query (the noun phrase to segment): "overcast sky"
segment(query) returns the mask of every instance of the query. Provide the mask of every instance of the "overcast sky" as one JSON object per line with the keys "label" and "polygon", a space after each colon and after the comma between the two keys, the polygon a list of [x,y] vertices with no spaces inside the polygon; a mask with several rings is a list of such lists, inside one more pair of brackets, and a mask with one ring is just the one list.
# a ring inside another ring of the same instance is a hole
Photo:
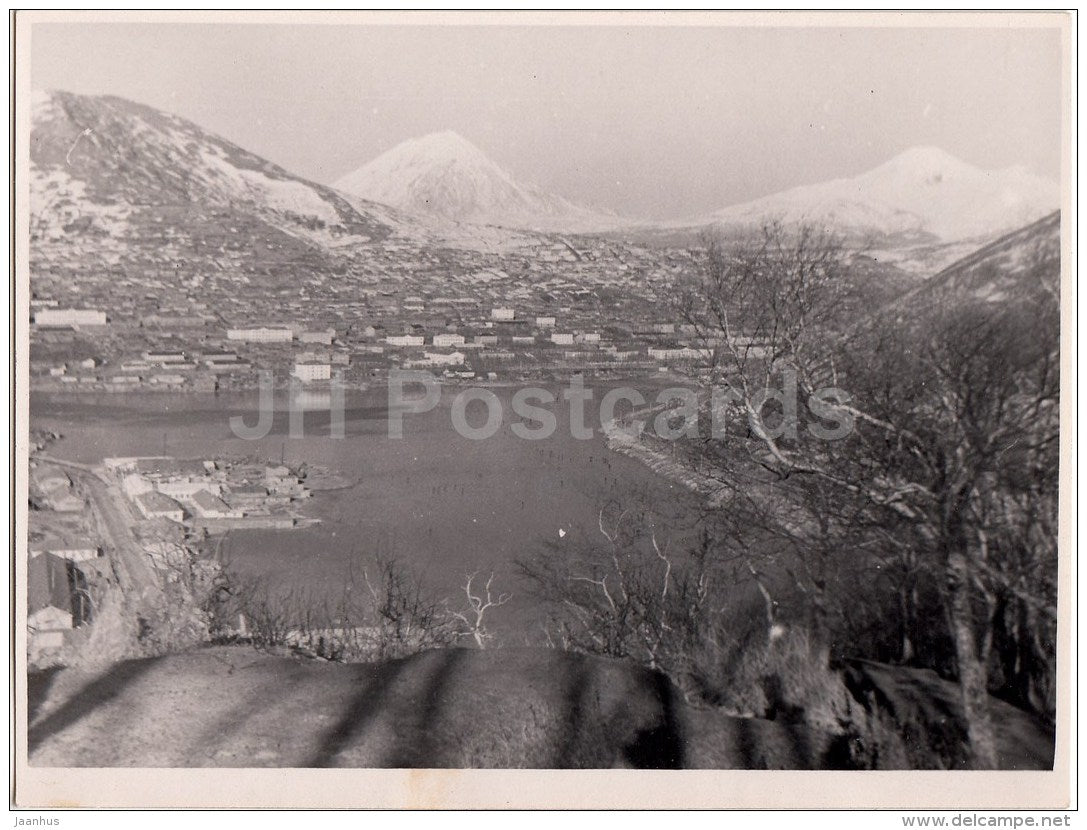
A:
{"label": "overcast sky", "polygon": [[1060,165],[1060,38],[1056,29],[848,29],[593,27],[379,27],[315,25],[37,24],[32,28],[32,87],[118,95],[176,113],[307,178],[329,183],[406,138],[449,128],[464,135],[517,177],[570,198],[639,218],[687,217],[793,186],[863,172],[913,145],[935,145],[981,168],[1020,164],[1056,180]]}

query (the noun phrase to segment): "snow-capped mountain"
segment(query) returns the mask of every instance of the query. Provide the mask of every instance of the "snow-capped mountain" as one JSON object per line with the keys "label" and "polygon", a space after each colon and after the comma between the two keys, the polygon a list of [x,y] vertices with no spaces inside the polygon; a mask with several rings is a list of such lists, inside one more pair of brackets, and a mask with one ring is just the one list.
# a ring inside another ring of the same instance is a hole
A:
{"label": "snow-capped mountain", "polygon": [[851,235],[926,238],[946,242],[989,237],[1038,219],[1059,207],[1060,192],[1059,183],[1037,176],[1020,166],[999,170],[986,170],[974,167],[935,147],[911,148],[878,167],[855,177],[798,187],[724,209],[685,223],[692,226],[707,225],[739,226],[757,224],[774,217],[786,222],[814,222]]}
{"label": "snow-capped mountain", "polygon": [[333,185],[339,190],[439,221],[497,225],[543,231],[584,231],[610,229],[624,224],[619,217],[599,212],[516,180],[472,143],[455,132],[443,131],[404,141],[358,169],[338,179]]}

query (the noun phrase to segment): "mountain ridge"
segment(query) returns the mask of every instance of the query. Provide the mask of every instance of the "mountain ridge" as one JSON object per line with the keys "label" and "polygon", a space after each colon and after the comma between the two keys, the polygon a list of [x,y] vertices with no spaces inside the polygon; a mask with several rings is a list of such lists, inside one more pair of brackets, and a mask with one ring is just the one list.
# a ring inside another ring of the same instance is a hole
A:
{"label": "mountain ridge", "polygon": [[976,167],[935,146],[911,147],[876,167],[854,176],[794,187],[675,224],[692,226],[707,225],[739,226],[757,224],[775,218],[789,222],[804,221],[828,224],[832,229],[857,235],[912,236],[919,241],[927,238],[947,242],[993,237],[1038,219],[1059,207],[1060,185],[1031,173],[1022,164],[992,171]]}
{"label": "mountain ridge", "polygon": [[326,242],[330,236],[371,241],[388,236],[401,219],[384,206],[349,199],[326,185],[306,180],[182,117],[116,96],[86,96],[58,90],[34,93],[31,139],[31,211],[43,219],[42,203],[70,200],[80,201],[95,215],[94,205],[115,207],[111,217],[100,216],[103,231],[124,231],[124,215],[142,207],[172,205],[228,205],[258,213],[273,226],[313,242]]}
{"label": "mountain ridge", "polygon": [[[912,317],[921,317],[927,309],[953,305],[957,307],[967,303],[994,306],[1009,305],[1031,301],[1039,293],[1051,289],[1059,293],[1059,282],[1048,287],[1038,282],[1038,277],[1048,271],[1044,266],[1060,259],[1061,211],[1055,211],[1040,219],[1009,232],[954,262],[921,284],[891,301],[877,316],[893,315],[902,321]],[[1059,276],[1059,265],[1055,273]]]}

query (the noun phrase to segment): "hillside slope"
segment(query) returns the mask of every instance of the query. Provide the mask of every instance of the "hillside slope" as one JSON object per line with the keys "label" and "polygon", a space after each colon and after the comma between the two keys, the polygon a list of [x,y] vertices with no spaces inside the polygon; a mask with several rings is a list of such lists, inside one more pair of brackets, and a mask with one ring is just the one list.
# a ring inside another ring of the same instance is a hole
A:
{"label": "hillside slope", "polygon": [[1044,292],[1059,291],[1059,277],[1061,213],[1055,212],[1003,236],[953,263],[921,285],[899,297],[883,310],[880,317],[892,316],[900,323],[929,319],[934,312],[951,307],[970,305],[995,309],[1034,301]]}
{"label": "hillside slope", "polygon": [[[855,753],[845,736],[833,736],[796,722],[737,717],[687,706],[665,676],[624,662],[547,649],[437,650],[379,664],[343,664],[258,653],[247,647],[214,647],[118,664],[99,676],[70,669],[30,676],[28,756],[34,766],[448,767],[805,769],[846,767]],[[1051,764],[1051,740],[1023,714],[995,700],[1001,722],[1021,724],[1012,735],[1030,734],[1029,752],[1010,739],[1001,748],[1005,767],[1028,768]],[[954,718],[955,687],[927,672],[910,680],[914,698],[935,687],[944,720],[935,726],[948,736],[957,734],[945,721]],[[896,717],[909,718],[911,713],[900,706]],[[880,689],[894,685],[882,676]]]}

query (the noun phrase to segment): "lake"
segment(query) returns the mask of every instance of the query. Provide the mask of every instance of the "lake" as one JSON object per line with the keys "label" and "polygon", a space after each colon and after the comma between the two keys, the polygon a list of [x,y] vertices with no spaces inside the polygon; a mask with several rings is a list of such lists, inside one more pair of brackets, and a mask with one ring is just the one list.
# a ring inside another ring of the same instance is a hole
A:
{"label": "lake", "polygon": [[[521,420],[509,407],[513,389],[492,388],[503,406],[503,424],[494,437],[474,441],[454,431],[449,409],[457,389],[444,389],[441,403],[429,413],[405,416],[403,439],[388,438],[386,391],[382,388],[347,396],[344,439],[330,438],[328,411],[306,412],[304,438],[289,438],[287,414],[279,406],[269,435],[256,441],[235,437],[228,419],[239,414],[256,423],[256,394],[211,395],[31,395],[31,425],[63,434],[50,453],[89,464],[114,455],[170,455],[180,457],[253,456],[270,461],[323,465],[352,479],[353,485],[343,489],[316,493],[305,511],[322,522],[302,529],[231,531],[221,546],[222,554],[239,573],[261,575],[270,585],[339,596],[350,573],[359,571],[379,553],[395,554],[413,567],[434,592],[460,607],[467,573],[495,574],[495,589],[514,594],[512,601],[487,616],[504,641],[538,641],[543,612],[519,577],[514,562],[525,557],[573,555],[585,541],[603,542],[598,526],[599,510],[617,501],[625,507],[650,504],[662,535],[671,535],[677,546],[695,534],[699,501],[685,488],[659,478],[637,461],[608,451],[591,405],[593,438],[578,441],[570,433],[567,405],[561,399],[550,407],[560,426],[549,439],[530,441],[515,436],[509,426]],[[485,421],[482,403],[468,408],[469,420],[477,427]],[[638,387],[649,397],[653,386],[648,382]]]}

